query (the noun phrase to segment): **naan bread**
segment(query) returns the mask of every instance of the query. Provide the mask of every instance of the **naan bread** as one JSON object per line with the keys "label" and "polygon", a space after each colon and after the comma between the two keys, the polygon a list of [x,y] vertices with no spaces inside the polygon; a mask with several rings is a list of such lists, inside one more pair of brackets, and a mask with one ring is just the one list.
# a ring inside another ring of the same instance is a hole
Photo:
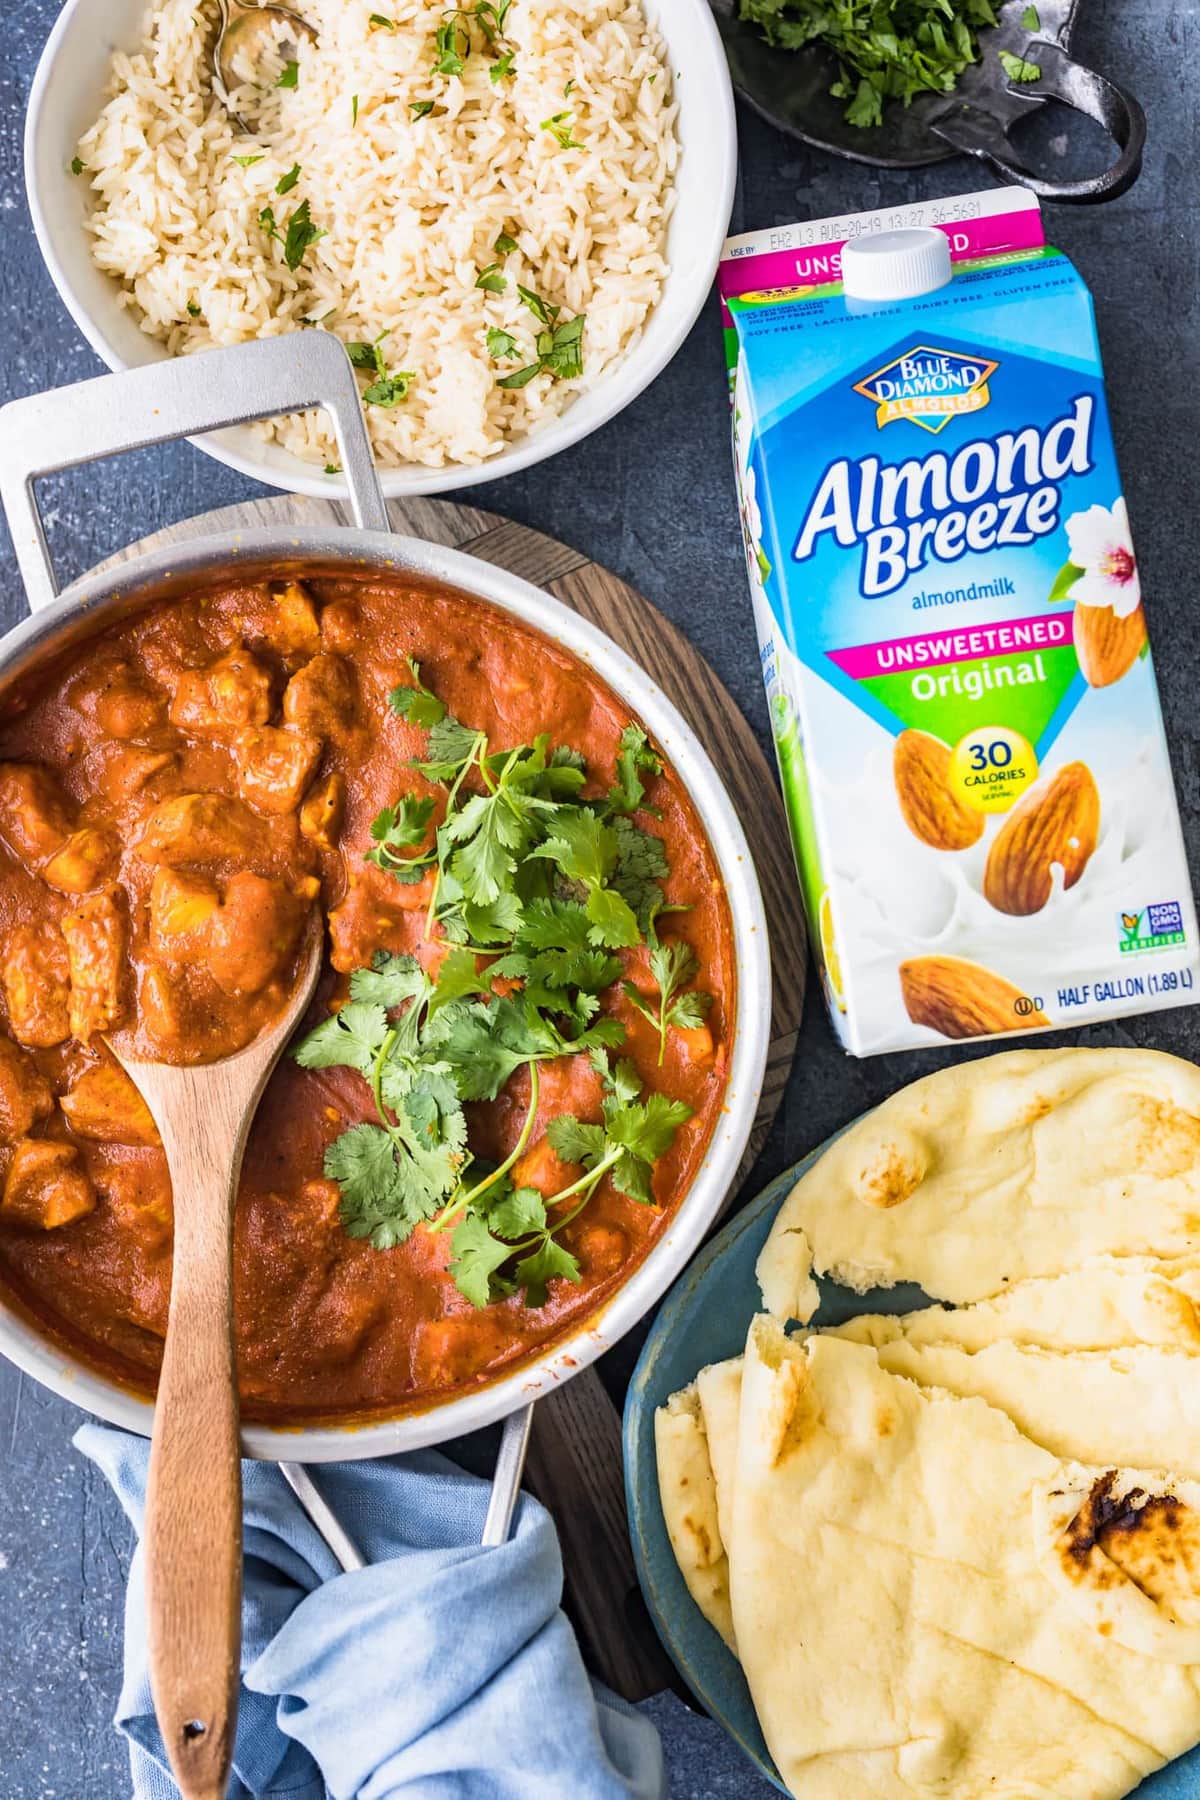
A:
{"label": "naan bread", "polygon": [[715,1480],[696,1385],[676,1393],[655,1413],[655,1435],[660,1496],[671,1547],[693,1601],[731,1649],[735,1649],[729,1590],[728,1562],[718,1519]]}
{"label": "naan bread", "polygon": [[1029,1279],[992,1299],[952,1309],[937,1305],[901,1315],[863,1314],[836,1329],[836,1334],[878,1345],[904,1339],[913,1344],[954,1344],[968,1351],[978,1351],[999,1340],[1057,1350],[1094,1350],[1146,1345],[1200,1352],[1200,1259],[1171,1260],[1096,1258],[1065,1274]]}
{"label": "naan bread", "polygon": [[[1167,1465],[1183,1476],[1200,1482],[1200,1361],[1192,1352],[1147,1347],[1062,1352],[998,1341],[972,1353],[956,1345],[922,1344],[900,1338],[877,1345],[879,1367],[929,1388],[940,1388],[958,1396],[979,1398],[1006,1413],[1023,1434],[1056,1456],[1090,1463],[1145,1467]],[[865,1321],[854,1321],[830,1335],[870,1343],[870,1333],[854,1329]]]}
{"label": "naan bread", "polygon": [[728,1535],[732,1528],[733,1498],[736,1481],[742,1371],[743,1358],[739,1357],[702,1369],[697,1377],[696,1384],[715,1486],[718,1524],[723,1542],[728,1542]]}
{"label": "naan bread", "polygon": [[654,1415],[660,1494],[670,1542],[689,1592],[701,1612],[736,1655],[730,1599],[726,1533],[730,1528],[740,1409],[741,1358],[701,1369],[695,1383],[673,1395]]}
{"label": "naan bread", "polygon": [[1061,1274],[1093,1256],[1189,1258],[1200,1252],[1200,1069],[1183,1060],[1143,1050],[1071,1049],[1005,1053],[942,1070],[901,1091],[835,1142],[787,1199],[757,1263],[765,1307],[778,1317],[810,1320],[818,1302],[812,1273],[828,1274],[857,1293],[911,1279],[937,1299],[963,1303],[992,1297],[1027,1277]]}
{"label": "naan bread", "polygon": [[[789,1788],[809,1800],[1115,1800],[1200,1737],[1200,1682],[1194,1669],[1196,1585],[1192,1557],[1200,1491],[1169,1476],[1099,1471],[1063,1463],[1023,1437],[1005,1415],[982,1403],[920,1388],[881,1369],[872,1348],[825,1336],[788,1340],[774,1321],[760,1318],[751,1329],[744,1366],[730,1559],[734,1624],[742,1660],[768,1745]],[[1130,1572],[1150,1563],[1166,1571],[1156,1580]],[[1166,1555],[1180,1541],[1187,1554]]]}

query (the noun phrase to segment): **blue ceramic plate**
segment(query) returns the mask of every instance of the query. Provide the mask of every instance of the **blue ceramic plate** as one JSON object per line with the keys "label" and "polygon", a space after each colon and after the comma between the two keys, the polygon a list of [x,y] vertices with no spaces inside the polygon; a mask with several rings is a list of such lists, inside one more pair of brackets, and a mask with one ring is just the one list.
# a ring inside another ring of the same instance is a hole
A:
{"label": "blue ceramic plate", "polygon": [[[625,1479],[634,1555],[641,1587],[660,1639],[683,1678],[708,1712],[726,1729],[765,1778],[786,1793],[766,1747],[740,1666],[692,1601],[671,1550],[659,1499],[654,1436],[654,1410],[673,1393],[690,1382],[702,1366],[741,1354],[751,1318],[762,1308],[754,1267],[778,1209],[797,1180],[824,1151],[825,1146],[770,1184],[698,1256],[667,1295],[641,1354],[629,1389],[624,1418]],[[920,1289],[899,1287],[862,1298],[830,1285],[825,1287],[817,1324],[834,1324],[861,1311],[905,1312],[923,1301]],[[1148,1779],[1137,1790],[1138,1800],[1200,1800],[1200,1747]]]}

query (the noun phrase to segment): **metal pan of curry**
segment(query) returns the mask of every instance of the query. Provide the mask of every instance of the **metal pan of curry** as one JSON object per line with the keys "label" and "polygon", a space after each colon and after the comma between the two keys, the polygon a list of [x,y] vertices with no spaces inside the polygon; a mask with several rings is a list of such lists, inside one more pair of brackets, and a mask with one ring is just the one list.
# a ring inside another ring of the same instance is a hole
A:
{"label": "metal pan of curry", "polygon": [[149,1116],[106,1044],[180,1062],[222,1057],[248,1041],[285,1001],[305,912],[317,896],[328,921],[328,963],[306,1028],[268,1087],[249,1141],[238,1204],[235,1256],[237,1359],[249,1448],[313,1458],[411,1446],[493,1419],[584,1364],[631,1324],[681,1267],[721,1203],[758,1101],[768,1000],[765,926],[750,860],[717,778],[685,725],[620,651],[544,594],[450,552],[334,533],[341,555],[299,556],[291,531],[285,559],[199,544],[147,582],[122,569],[99,607],[55,602],[62,624],[13,658],[0,697],[0,1281],[6,1350],[36,1373],[93,1408],[132,1424],[153,1388],[170,1292],[172,1202],[165,1161]]}

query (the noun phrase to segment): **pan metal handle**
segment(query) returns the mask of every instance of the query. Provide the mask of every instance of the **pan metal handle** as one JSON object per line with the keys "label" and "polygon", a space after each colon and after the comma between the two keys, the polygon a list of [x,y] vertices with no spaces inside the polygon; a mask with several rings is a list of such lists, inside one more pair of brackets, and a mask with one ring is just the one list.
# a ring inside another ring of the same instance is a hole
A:
{"label": "pan metal handle", "polygon": [[31,610],[36,611],[55,600],[58,585],[37,502],[34,484],[42,477],[124,452],[319,406],[331,416],[356,525],[385,533],[391,529],[371,450],[354,372],[343,344],[330,333],[312,330],[159,362],[16,400],[0,409],[0,492]]}
{"label": "pan metal handle", "polygon": [[[532,1403],[509,1415],[504,1424],[481,1542],[486,1549],[507,1543],[520,1491],[533,1415]],[[349,1572],[366,1567],[362,1553],[322,1495],[309,1470],[304,1465],[281,1461],[278,1468],[312,1523],[344,1571]]]}
{"label": "pan metal handle", "polygon": [[1079,181],[1056,181],[1038,176],[1021,162],[1008,135],[1012,119],[1005,120],[977,102],[953,101],[930,123],[933,131],[957,149],[987,161],[1001,177],[1025,186],[1043,198],[1074,203],[1097,202],[1117,197],[1131,186],[1140,172],[1146,137],[1146,118],[1138,101],[1117,83],[1075,61],[1056,43],[1034,39],[1027,44],[1025,54],[1042,69],[1036,82],[1010,84],[1008,92],[1014,99],[1056,99],[1098,121],[1118,147],[1119,155],[1102,173]]}

